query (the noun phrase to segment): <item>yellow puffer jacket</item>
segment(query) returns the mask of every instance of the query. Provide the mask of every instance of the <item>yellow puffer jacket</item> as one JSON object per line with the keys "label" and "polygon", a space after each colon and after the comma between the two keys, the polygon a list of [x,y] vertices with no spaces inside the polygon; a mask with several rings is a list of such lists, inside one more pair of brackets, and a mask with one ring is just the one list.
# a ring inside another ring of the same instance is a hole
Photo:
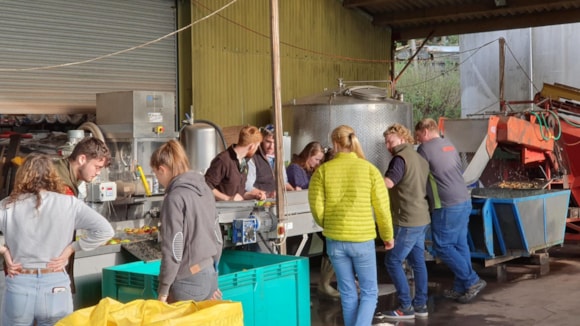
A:
{"label": "yellow puffer jacket", "polygon": [[318,167],[311,179],[309,187],[309,203],[314,219],[323,229],[323,234],[327,237],[334,240],[352,242],[365,242],[376,238],[375,219],[373,215],[373,208],[375,214],[380,236],[383,241],[393,240],[393,228],[388,195],[384,180],[378,169],[368,161],[358,158],[355,153],[344,153],[340,152],[330,161]]}

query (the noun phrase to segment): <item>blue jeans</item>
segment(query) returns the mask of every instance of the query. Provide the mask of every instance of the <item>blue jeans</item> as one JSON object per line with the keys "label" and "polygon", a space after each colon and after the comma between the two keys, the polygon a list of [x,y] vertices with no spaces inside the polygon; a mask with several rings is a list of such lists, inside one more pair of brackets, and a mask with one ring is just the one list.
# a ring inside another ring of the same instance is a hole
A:
{"label": "blue jeans", "polygon": [[[374,315],[378,299],[378,290],[376,260],[375,244],[374,240],[363,242],[348,242],[338,241],[326,238],[327,248],[328,255],[334,268],[337,280],[342,305],[344,324],[346,326],[370,326]],[[355,275],[358,279],[360,291],[360,301],[357,292],[357,287],[355,281]]]}
{"label": "blue jeans", "polygon": [[46,326],[53,325],[59,320],[73,312],[73,307],[72,296],[70,288],[70,280],[66,272],[56,272],[47,274],[33,275],[23,274],[5,278],[5,289],[2,310],[2,325],[21,326],[25,325],[27,326],[32,325],[35,319],[37,326]]}
{"label": "blue jeans", "polygon": [[[394,248],[386,253],[385,260],[385,266],[393,282],[396,289],[400,305],[404,308],[411,306],[422,306],[427,303],[428,279],[424,253],[425,233],[427,225],[415,227],[397,227],[395,231],[395,244]],[[413,270],[415,285],[415,292],[414,299],[412,299],[408,282],[402,264],[406,259]]]}
{"label": "blue jeans", "polygon": [[467,240],[469,219],[472,207],[471,200],[452,206],[434,210],[431,217],[431,225],[434,247],[437,255],[449,268],[455,274],[453,289],[460,294],[466,292],[468,288],[478,282],[479,277],[472,268],[470,251]]}

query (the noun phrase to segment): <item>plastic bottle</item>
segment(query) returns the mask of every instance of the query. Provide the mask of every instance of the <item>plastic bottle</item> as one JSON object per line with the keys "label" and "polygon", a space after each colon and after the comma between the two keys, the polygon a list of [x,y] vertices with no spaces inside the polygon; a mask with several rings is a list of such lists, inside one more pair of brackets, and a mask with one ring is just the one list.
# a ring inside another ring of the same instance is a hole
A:
{"label": "plastic bottle", "polygon": [[283,140],[284,160],[284,165],[287,166],[289,165],[292,157],[291,156],[291,137],[287,131],[286,130],[283,134]]}
{"label": "plastic bottle", "polygon": [[153,174],[152,181],[152,193],[155,194],[159,193],[159,182],[156,176],[154,175]]}

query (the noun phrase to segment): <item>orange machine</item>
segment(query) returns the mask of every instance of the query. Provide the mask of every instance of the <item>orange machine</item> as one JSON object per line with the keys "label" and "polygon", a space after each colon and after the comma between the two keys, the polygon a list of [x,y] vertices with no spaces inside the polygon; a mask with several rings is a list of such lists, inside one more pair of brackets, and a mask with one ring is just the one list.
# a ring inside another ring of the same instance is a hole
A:
{"label": "orange machine", "polygon": [[[534,98],[534,109],[520,112],[504,111],[496,115],[489,115],[479,118],[457,119],[444,119],[439,122],[444,136],[452,141],[462,155],[466,165],[464,177],[467,184],[475,186],[494,187],[501,183],[512,181],[511,185],[536,188],[571,189],[569,215],[567,219],[565,241],[580,241],[580,175],[580,89],[560,84],[544,84],[543,88]],[[523,100],[517,104],[532,103]]]}
{"label": "orange machine", "polygon": [[[553,153],[555,142],[550,129],[535,122],[536,116],[532,114],[524,114],[520,116],[503,116],[493,115],[486,118],[474,119],[445,119],[440,121],[440,126],[443,136],[451,140],[457,148],[459,152],[463,153],[468,164],[464,172],[464,178],[467,184],[481,182],[487,187],[514,178],[519,168],[538,168],[540,173],[536,173],[532,178],[544,178],[544,183],[552,179],[551,170],[558,170],[559,165]],[[519,182],[523,178],[527,179],[531,177],[528,173],[518,172]]]}

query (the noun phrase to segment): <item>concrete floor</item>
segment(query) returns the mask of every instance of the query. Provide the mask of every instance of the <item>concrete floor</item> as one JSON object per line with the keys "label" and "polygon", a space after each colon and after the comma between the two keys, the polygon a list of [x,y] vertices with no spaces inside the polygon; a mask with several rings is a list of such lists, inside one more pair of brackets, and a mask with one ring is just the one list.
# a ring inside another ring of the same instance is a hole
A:
{"label": "concrete floor", "polygon": [[[425,319],[417,319],[408,321],[390,322],[375,320],[374,325],[499,325],[521,326],[540,325],[579,326],[578,309],[580,294],[580,245],[567,245],[550,249],[550,273],[541,277],[539,266],[530,265],[528,258],[506,262],[507,282],[497,282],[497,266],[485,268],[476,267],[480,276],[487,281],[488,285],[472,303],[462,304],[441,297],[442,290],[450,287],[452,280],[452,274],[444,265],[428,262],[429,276],[429,317]],[[318,262],[316,258],[311,258],[311,276],[312,326],[323,326],[343,325],[340,302],[319,299],[316,291]],[[397,301],[383,266],[383,257],[378,253],[380,294],[377,310],[395,309]]]}
{"label": "concrete floor", "polygon": [[[429,279],[429,318],[406,321],[392,322],[375,320],[374,326],[399,325],[423,325],[438,326],[449,325],[474,326],[483,325],[514,326],[550,325],[565,326],[575,326],[580,325],[578,314],[580,302],[580,245],[567,245],[550,249],[550,272],[544,276],[539,276],[539,267],[527,265],[528,260],[506,262],[508,279],[505,283],[497,281],[496,267],[477,268],[478,274],[487,281],[488,285],[472,303],[462,304],[441,297],[443,289],[449,288],[452,281],[452,273],[443,265],[428,261]],[[343,326],[340,301],[333,301],[319,298],[316,290],[319,273],[320,260],[319,256],[310,259],[311,279],[311,326]],[[395,309],[398,305],[394,290],[383,265],[383,254],[377,253],[379,287],[380,293],[377,310]],[[3,289],[3,278],[0,278],[0,289]]]}

